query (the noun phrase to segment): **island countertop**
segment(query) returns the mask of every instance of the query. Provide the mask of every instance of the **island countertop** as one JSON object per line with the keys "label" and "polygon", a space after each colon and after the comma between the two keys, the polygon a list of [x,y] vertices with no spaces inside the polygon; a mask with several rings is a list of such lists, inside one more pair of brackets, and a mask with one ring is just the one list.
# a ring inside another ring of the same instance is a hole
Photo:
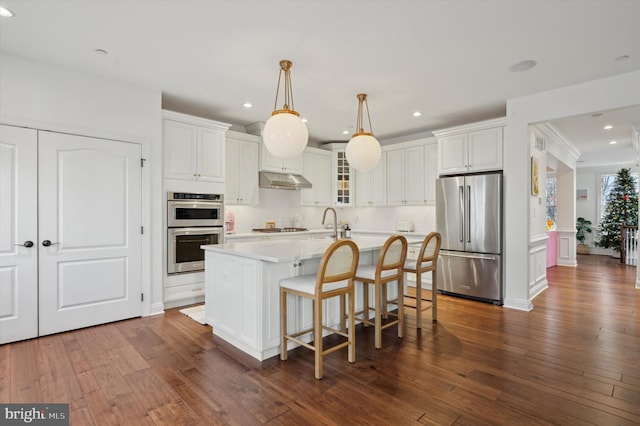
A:
{"label": "island countertop", "polygon": [[[213,333],[255,358],[262,361],[280,353],[280,281],[285,278],[317,273],[322,255],[333,242],[333,238],[316,238],[302,239],[291,238],[254,241],[230,242],[225,244],[200,246],[205,250],[205,303],[206,323],[212,326]],[[307,299],[290,296],[291,311],[289,316],[291,323],[290,332],[300,332],[309,328],[313,321],[313,303]],[[359,265],[374,265],[380,249],[387,239],[388,235],[374,236],[355,236],[351,239],[359,248]],[[339,298],[334,298],[325,302],[326,311],[325,324],[335,329],[340,327],[341,320]],[[397,296],[396,286],[388,286],[388,300],[394,300]],[[362,297],[355,296],[356,311],[363,310],[364,302]],[[421,244],[422,237],[407,237],[409,244]],[[369,292],[369,307],[374,304],[374,292]],[[312,335],[302,337],[312,340]],[[296,346],[290,342],[289,347]]]}
{"label": "island countertop", "polygon": [[[243,242],[229,242],[224,244],[214,245],[204,245],[200,247],[207,251],[240,256],[242,257],[276,263],[303,260],[321,257],[334,240],[330,238],[312,238],[304,240],[280,239]],[[360,252],[379,250],[387,239],[387,237],[363,236],[356,236],[350,239],[357,244]],[[422,238],[407,237],[409,244],[422,242]]]}

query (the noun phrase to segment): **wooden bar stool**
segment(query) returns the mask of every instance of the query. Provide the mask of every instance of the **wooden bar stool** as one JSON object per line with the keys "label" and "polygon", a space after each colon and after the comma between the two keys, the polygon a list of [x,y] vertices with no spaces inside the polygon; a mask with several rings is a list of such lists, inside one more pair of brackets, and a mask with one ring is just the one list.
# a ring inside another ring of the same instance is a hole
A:
{"label": "wooden bar stool", "polygon": [[[404,305],[402,299],[396,302],[398,309],[397,315],[388,311],[387,306],[386,283],[397,281],[399,299],[404,293],[404,277],[403,268],[405,263],[408,244],[406,238],[400,235],[393,235],[387,239],[380,251],[376,265],[362,265],[358,267],[355,280],[363,283],[363,310],[356,313],[356,319],[363,322],[365,326],[374,325],[375,329],[375,349],[381,348],[381,340],[382,330],[397,324],[398,328],[398,337],[403,337],[404,331]],[[374,308],[369,308],[369,285],[374,285]],[[382,324],[382,317],[389,315],[396,316],[395,320]],[[369,313],[373,309],[375,317],[373,322],[370,321]]]}
{"label": "wooden bar stool", "polygon": [[[415,273],[416,277],[416,292],[415,296],[410,296],[405,293],[404,298],[415,299],[415,307],[411,305],[404,306],[416,309],[417,323],[417,328],[421,329],[422,321],[422,312],[429,309],[432,309],[432,321],[437,323],[437,264],[441,243],[441,235],[436,232],[431,232],[425,238],[421,246],[419,254],[416,260],[407,260],[404,266],[405,273]],[[431,271],[432,273],[432,287],[430,300],[422,297],[422,274]],[[422,304],[426,301],[426,305]]]}
{"label": "wooden bar stool", "polygon": [[[355,343],[354,332],[355,324],[354,305],[354,278],[359,259],[359,251],[357,245],[351,240],[342,239],[335,242],[325,251],[321,260],[317,274],[304,275],[280,280],[280,306],[281,350],[280,357],[283,361],[287,359],[287,341],[291,340],[315,352],[315,377],[320,380],[323,376],[323,356],[342,348],[348,345],[348,362],[355,363]],[[291,334],[287,334],[287,293],[312,300],[313,306],[313,327]],[[322,301],[334,297],[340,297],[340,330],[324,325],[322,315]],[[345,341],[324,350],[322,341],[323,328],[347,338]],[[313,344],[307,343],[301,340],[301,336],[313,332]],[[348,294],[348,312],[345,312],[345,298]],[[344,318],[348,318],[348,328]]]}

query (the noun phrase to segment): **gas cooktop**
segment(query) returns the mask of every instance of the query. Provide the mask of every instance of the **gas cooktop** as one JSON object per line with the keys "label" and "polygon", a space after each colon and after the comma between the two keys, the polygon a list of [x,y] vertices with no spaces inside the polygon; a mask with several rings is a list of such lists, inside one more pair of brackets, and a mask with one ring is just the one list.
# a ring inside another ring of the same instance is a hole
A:
{"label": "gas cooktop", "polygon": [[306,228],[292,227],[283,227],[281,228],[255,228],[251,230],[254,232],[270,233],[289,232],[299,232],[308,231],[308,229]]}

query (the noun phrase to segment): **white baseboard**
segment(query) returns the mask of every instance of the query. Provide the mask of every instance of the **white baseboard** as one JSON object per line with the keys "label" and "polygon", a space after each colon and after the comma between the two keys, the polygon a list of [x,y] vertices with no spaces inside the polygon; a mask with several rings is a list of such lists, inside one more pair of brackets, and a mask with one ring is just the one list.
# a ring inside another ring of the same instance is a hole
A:
{"label": "white baseboard", "polygon": [[529,300],[526,300],[506,297],[504,301],[503,307],[524,311],[532,311],[533,307]]}

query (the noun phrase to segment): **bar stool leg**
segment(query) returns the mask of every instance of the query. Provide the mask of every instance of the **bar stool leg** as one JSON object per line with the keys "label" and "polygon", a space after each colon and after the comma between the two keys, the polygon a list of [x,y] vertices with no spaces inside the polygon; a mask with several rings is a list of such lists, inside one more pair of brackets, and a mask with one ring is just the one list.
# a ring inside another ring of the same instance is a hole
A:
{"label": "bar stool leg", "polygon": [[340,295],[340,330],[344,333],[348,332],[347,331],[346,324],[347,317],[346,319],[346,308],[345,299],[346,295],[342,294],[344,295]]}
{"label": "bar stool leg", "polygon": [[436,269],[433,269],[432,272],[432,320],[433,322],[437,322],[437,292]]}
{"label": "bar stool leg", "polygon": [[369,326],[368,322],[370,317],[369,298],[369,284],[366,282],[362,282],[363,288],[363,318],[365,319],[364,326],[364,327],[368,327]]}
{"label": "bar stool leg", "polygon": [[404,302],[403,298],[404,292],[404,284],[403,275],[400,275],[397,283],[398,293],[398,297],[397,299],[398,303],[397,307],[398,311],[398,337],[404,337]]}
{"label": "bar stool leg", "polygon": [[417,328],[421,330],[422,324],[422,294],[421,296],[422,289],[421,278],[422,274],[417,269],[416,274],[416,306],[417,324]]}
{"label": "bar stool leg", "polygon": [[317,298],[313,300],[314,312],[313,311],[314,318],[314,338],[315,358],[315,375],[316,379],[322,379],[323,375],[323,353],[322,330],[322,299]]}
{"label": "bar stool leg", "polygon": [[375,348],[380,350],[381,346],[382,320],[381,303],[381,289],[382,285],[377,282],[374,284],[375,290],[374,289],[375,299]]}
{"label": "bar stool leg", "polygon": [[349,347],[348,352],[348,362],[352,363],[355,362],[356,357],[355,344],[355,291],[349,295],[348,300],[349,305],[348,310],[349,319],[348,332]]}
{"label": "bar stool leg", "polygon": [[284,361],[287,360],[287,341],[286,337],[287,329],[287,306],[286,302],[287,296],[285,290],[282,288],[280,288],[280,302],[281,310],[280,314],[281,328],[281,348],[280,359]]}

